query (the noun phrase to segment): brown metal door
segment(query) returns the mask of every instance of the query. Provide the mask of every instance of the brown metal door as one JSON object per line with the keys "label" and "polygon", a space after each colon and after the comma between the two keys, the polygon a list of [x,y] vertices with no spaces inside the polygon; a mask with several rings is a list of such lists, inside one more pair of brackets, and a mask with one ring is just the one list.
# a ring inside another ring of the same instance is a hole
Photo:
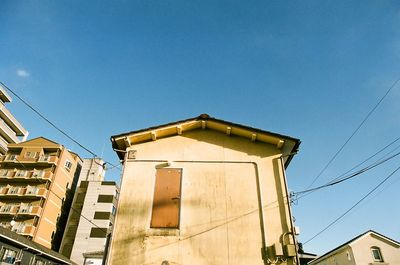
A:
{"label": "brown metal door", "polygon": [[160,169],[157,169],[154,195],[152,212],[151,227],[154,228],[179,228],[180,203],[181,189],[181,185],[182,169],[170,168],[164,168]]}

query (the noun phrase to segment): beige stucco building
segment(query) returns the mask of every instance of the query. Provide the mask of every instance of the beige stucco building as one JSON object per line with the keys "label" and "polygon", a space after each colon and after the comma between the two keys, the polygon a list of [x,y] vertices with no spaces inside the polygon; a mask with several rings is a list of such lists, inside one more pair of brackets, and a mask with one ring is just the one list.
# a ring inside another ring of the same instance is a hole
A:
{"label": "beige stucco building", "polygon": [[198,117],[122,134],[111,137],[113,147],[123,162],[124,166],[121,183],[121,191],[108,259],[108,264],[116,265],[123,264],[169,265],[182,264],[216,264],[220,265],[247,264],[271,264],[276,261],[282,264],[296,264],[296,252],[294,231],[288,199],[285,170],[301,142],[294,138],[213,118],[204,114]]}
{"label": "beige stucco building", "polygon": [[46,247],[58,250],[72,198],[71,191],[74,191],[82,162],[78,155],[68,150],[64,146],[42,137],[15,144],[9,144],[7,154],[0,160],[0,224]]}
{"label": "beige stucco building", "polygon": [[400,264],[400,243],[374,231],[370,230],[356,237],[332,250],[307,264],[314,265],[396,265]]}

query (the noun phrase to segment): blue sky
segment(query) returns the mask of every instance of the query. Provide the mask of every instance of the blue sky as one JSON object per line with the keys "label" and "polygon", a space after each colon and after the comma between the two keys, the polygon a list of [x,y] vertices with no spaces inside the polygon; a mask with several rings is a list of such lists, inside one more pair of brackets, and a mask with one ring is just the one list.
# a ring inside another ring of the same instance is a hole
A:
{"label": "blue sky", "polygon": [[[287,171],[290,190],[298,191],[306,188],[396,79],[400,78],[400,3],[394,1],[304,1],[115,1],[111,4],[105,1],[0,1],[0,79],[22,96],[46,116],[80,142],[110,162],[117,163],[117,158],[111,149],[109,136],[207,113],[215,117],[297,137],[303,141],[300,150]],[[305,246],[306,251],[321,254],[370,228],[400,241],[399,211],[397,191],[400,187],[400,173],[395,175],[372,196],[341,221]],[[300,200],[293,207],[296,223],[301,229],[300,241],[305,241],[346,210],[392,171],[400,160],[394,159],[384,165],[343,184],[317,192]],[[400,85],[397,85],[352,140],[315,184],[322,184],[338,176],[399,136]],[[59,142],[86,158],[91,156],[41,120],[14,97],[14,101],[8,107],[30,132],[30,138],[44,136]],[[119,179],[119,170],[109,170],[106,175],[111,179]]]}

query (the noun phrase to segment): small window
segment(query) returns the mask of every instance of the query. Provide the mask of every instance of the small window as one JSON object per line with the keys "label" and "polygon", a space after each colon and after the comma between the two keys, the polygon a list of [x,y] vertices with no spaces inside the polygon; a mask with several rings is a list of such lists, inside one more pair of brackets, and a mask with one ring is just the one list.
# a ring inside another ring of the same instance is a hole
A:
{"label": "small window", "polygon": [[375,262],[382,262],[384,261],[379,247],[371,247],[371,250],[373,258]]}
{"label": "small window", "polygon": [[91,228],[90,237],[93,238],[106,238],[107,234],[108,228],[101,228],[93,227],[95,228]]}
{"label": "small window", "polygon": [[25,153],[25,158],[36,158],[37,152],[36,152],[29,151]]}
{"label": "small window", "polygon": [[68,160],[66,160],[65,164],[65,168],[69,171],[71,169],[72,165],[72,163]]}
{"label": "small window", "polygon": [[112,208],[112,215],[115,216],[116,212],[116,208],[114,205]]}
{"label": "small window", "polygon": [[4,169],[0,170],[0,176],[6,177],[7,175],[8,177],[8,170]]}
{"label": "small window", "polygon": [[109,212],[95,212],[94,217],[94,219],[106,220],[110,219],[110,217],[111,213]]}
{"label": "small window", "polygon": [[112,203],[114,199],[114,196],[112,195],[101,195],[101,193],[98,197],[98,198],[97,202],[102,203]]}
{"label": "small window", "polygon": [[27,173],[27,170],[18,170],[16,174],[16,177],[25,177]]}
{"label": "small window", "polygon": [[1,259],[2,263],[9,264],[14,264],[14,262],[16,259],[17,255],[17,251],[11,249],[5,248],[3,248],[2,251],[1,255]]}

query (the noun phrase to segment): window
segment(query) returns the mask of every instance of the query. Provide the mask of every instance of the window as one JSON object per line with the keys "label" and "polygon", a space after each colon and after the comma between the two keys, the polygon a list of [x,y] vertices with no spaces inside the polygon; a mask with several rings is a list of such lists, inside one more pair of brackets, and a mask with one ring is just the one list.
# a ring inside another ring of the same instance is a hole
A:
{"label": "window", "polygon": [[95,227],[97,228],[91,228],[90,237],[93,238],[105,238],[107,234],[108,228],[99,228]]}
{"label": "window", "polygon": [[25,177],[27,173],[27,171],[25,170],[18,170],[16,174],[16,177]]}
{"label": "window", "polygon": [[181,187],[182,169],[172,168],[161,168],[156,170],[156,176],[154,193],[153,202],[151,222],[150,227],[153,228],[179,228],[179,222],[181,194]]}
{"label": "window", "polygon": [[69,171],[71,169],[72,165],[72,163],[68,160],[66,160],[65,164],[65,168]]}
{"label": "window", "polygon": [[11,161],[17,161],[17,155],[15,154],[9,154],[8,156],[7,154],[6,160]]}
{"label": "window", "polygon": [[37,152],[28,151],[26,152],[24,157],[27,158],[35,158],[37,153]]}
{"label": "window", "polygon": [[8,170],[4,169],[3,169],[1,170],[0,171],[0,176],[7,177],[8,175]]}
{"label": "window", "polygon": [[95,212],[94,217],[94,219],[107,220],[111,219],[110,218],[111,213],[109,212]]}
{"label": "window", "polygon": [[7,264],[14,264],[14,262],[16,259],[17,255],[17,251],[15,250],[10,249],[6,248],[3,248],[1,252],[1,261]]}
{"label": "window", "polygon": [[18,186],[14,186],[10,188],[8,192],[8,194],[18,194],[20,190],[20,187]]}
{"label": "window", "polygon": [[116,208],[114,205],[112,208],[112,215],[115,216],[116,212]]}
{"label": "window", "polygon": [[39,157],[39,161],[44,162],[50,161],[49,160],[50,157],[49,154],[44,154]]}
{"label": "window", "polygon": [[42,170],[34,170],[32,174],[32,177],[36,178],[40,178],[43,177],[44,171]]}
{"label": "window", "polygon": [[98,198],[97,202],[102,203],[111,203],[113,202],[114,196],[112,195],[101,195],[101,193],[98,197]]}
{"label": "window", "polygon": [[372,247],[371,246],[371,250],[373,258],[375,262],[383,262],[383,258],[379,247],[374,247],[376,246]]}

